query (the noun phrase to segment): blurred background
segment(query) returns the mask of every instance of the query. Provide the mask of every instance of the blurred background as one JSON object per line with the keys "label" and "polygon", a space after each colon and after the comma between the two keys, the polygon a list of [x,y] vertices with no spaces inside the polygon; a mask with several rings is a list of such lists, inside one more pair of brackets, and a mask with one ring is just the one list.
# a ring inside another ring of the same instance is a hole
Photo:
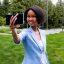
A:
{"label": "blurred background", "polygon": [[[9,14],[15,14],[19,12],[20,13],[24,13],[24,12],[26,9],[27,8],[30,6],[34,5],[38,5],[39,6],[43,8],[41,9],[43,9],[45,13],[46,19],[45,21],[47,21],[43,24],[38,25],[41,26],[39,27],[43,29],[43,28],[47,29],[54,28],[62,28],[60,27],[64,26],[64,0],[0,0],[0,26],[6,26],[6,15]],[[25,28],[29,26],[26,24],[26,21],[22,26],[21,24],[22,28]]]}
{"label": "blurred background", "polygon": [[[23,44],[20,44],[16,45],[13,40],[12,36],[12,32],[10,28],[8,28],[10,27],[6,25],[6,15],[11,14],[15,14],[19,12],[20,13],[24,13],[25,10],[29,7],[33,5],[37,5],[41,7],[42,7],[43,11],[44,9],[46,20],[44,21],[47,21],[43,24],[41,24],[38,26],[42,29],[46,29],[45,30],[47,34],[46,33],[47,48],[47,52],[50,63],[51,64],[64,64],[64,0],[0,0],[0,64],[21,64],[22,61],[24,57],[24,48]],[[18,30],[18,32],[19,34],[21,30],[22,31],[23,28],[25,28],[29,27],[27,23],[26,22],[23,24],[21,24],[20,28],[16,30]],[[62,27],[63,25],[63,29]]]}

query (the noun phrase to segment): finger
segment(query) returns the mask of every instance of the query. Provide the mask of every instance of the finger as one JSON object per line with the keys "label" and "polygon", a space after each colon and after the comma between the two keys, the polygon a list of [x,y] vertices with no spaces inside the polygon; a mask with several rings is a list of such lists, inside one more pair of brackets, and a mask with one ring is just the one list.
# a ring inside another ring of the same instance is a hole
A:
{"label": "finger", "polygon": [[16,18],[18,16],[18,12],[15,16]]}
{"label": "finger", "polygon": [[13,22],[13,26],[14,25],[16,20],[17,20],[17,17],[16,17]]}
{"label": "finger", "polygon": [[10,24],[12,24],[13,20],[12,22],[13,17],[12,15],[10,19]]}
{"label": "finger", "polygon": [[14,21],[18,18],[15,18],[19,15],[17,13],[16,15],[11,17],[10,21],[11,23],[9,24],[12,24],[16,22]]}
{"label": "finger", "polygon": [[15,28],[19,28],[21,26],[17,24],[16,26],[15,24]]}
{"label": "finger", "polygon": [[10,21],[13,17],[13,14],[10,19]]}
{"label": "finger", "polygon": [[13,25],[15,26],[10,25],[11,30],[12,29],[19,28],[21,26],[19,25]]}
{"label": "finger", "polygon": [[13,18],[13,20],[18,16],[18,12]]}

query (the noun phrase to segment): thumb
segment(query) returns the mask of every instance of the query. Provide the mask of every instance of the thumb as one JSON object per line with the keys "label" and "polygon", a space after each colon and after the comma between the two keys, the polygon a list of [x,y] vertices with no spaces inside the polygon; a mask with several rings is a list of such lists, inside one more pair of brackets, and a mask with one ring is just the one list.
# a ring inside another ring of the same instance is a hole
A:
{"label": "thumb", "polygon": [[19,28],[21,26],[17,24],[16,27],[17,28]]}

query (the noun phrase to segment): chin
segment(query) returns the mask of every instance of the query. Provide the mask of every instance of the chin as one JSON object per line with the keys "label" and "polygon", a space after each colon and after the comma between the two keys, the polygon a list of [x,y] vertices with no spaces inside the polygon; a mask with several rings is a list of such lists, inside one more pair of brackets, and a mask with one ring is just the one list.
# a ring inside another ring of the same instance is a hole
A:
{"label": "chin", "polygon": [[29,24],[29,26],[33,26],[35,25]]}

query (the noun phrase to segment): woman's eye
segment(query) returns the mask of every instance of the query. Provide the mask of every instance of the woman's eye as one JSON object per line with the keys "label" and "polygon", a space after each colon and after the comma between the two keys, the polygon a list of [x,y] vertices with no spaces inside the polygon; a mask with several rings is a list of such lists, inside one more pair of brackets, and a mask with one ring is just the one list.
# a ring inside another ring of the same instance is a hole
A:
{"label": "woman's eye", "polygon": [[29,18],[36,18],[36,16],[26,16]]}
{"label": "woman's eye", "polygon": [[30,17],[30,15],[27,15],[27,17]]}
{"label": "woman's eye", "polygon": [[35,18],[37,16],[31,16]]}

